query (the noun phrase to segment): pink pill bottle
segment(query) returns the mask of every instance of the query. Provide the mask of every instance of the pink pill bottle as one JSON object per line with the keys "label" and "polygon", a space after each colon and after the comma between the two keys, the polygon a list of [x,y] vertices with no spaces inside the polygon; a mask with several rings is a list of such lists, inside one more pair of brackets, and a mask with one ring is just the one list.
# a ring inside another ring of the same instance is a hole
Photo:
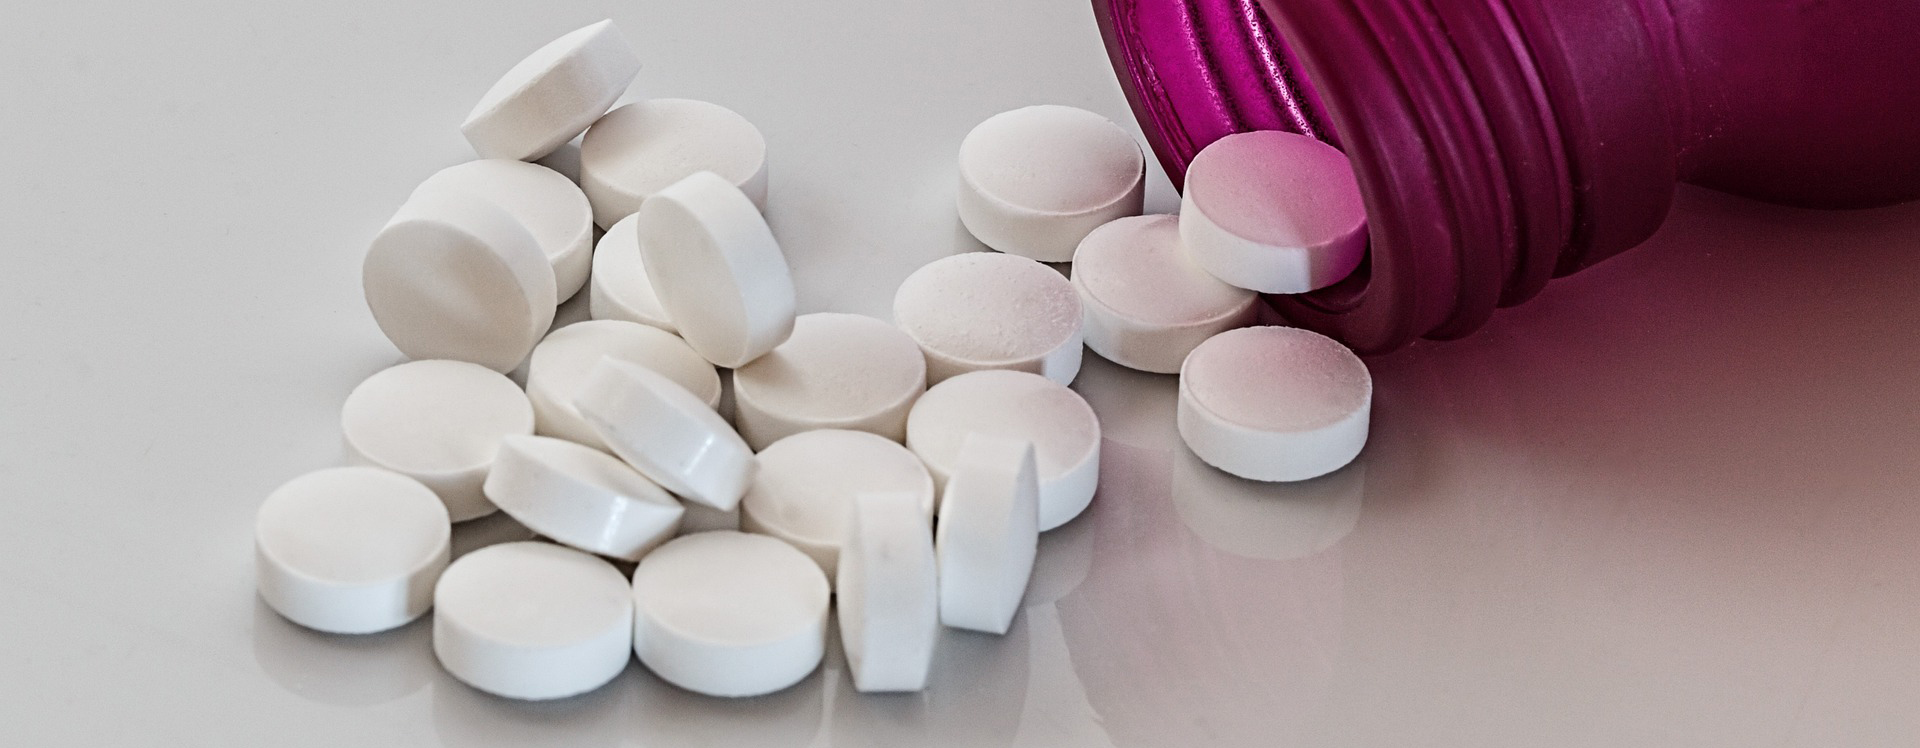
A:
{"label": "pink pill bottle", "polygon": [[1267,297],[1292,322],[1329,334],[1362,352],[1389,351],[1419,337],[1447,339],[1473,332],[1499,307],[1517,304],[1540,292],[1549,279],[1574,272],[1642,242],[1661,224],[1680,181],[1783,204],[1828,208],[1870,207],[1920,198],[1920,0],[1092,0],[1112,61],[1146,137],[1177,186],[1195,152],[1223,135],[1254,129],[1281,129],[1320,138],[1348,153],[1370,216],[1370,251],[1359,271],[1334,286],[1306,294]]}

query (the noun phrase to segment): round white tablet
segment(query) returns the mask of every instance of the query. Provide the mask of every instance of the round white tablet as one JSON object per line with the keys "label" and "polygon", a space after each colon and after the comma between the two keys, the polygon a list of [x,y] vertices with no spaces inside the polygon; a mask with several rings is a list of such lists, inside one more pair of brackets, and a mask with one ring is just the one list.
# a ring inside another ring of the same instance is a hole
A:
{"label": "round white tablet", "polygon": [[554,269],[536,239],[520,221],[490,200],[459,191],[433,190],[412,196],[373,240],[364,261],[362,278],[366,302],[380,328],[402,353],[413,359],[449,359],[469,361],[503,372],[516,368],[551,324],[557,302]]}
{"label": "round white tablet", "polygon": [[817,313],[797,317],[791,337],[775,349],[734,372],[735,424],[750,446],[759,449],[792,434],[815,429],[836,428],[866,431],[897,441],[904,440],[907,413],[926,386],[926,358],[912,338],[886,322],[855,314]]}
{"label": "round white tablet", "polygon": [[1177,425],[1184,442],[1205,462],[1239,477],[1267,481],[1304,480],[1334,471],[1358,456],[1368,435],[1372,382],[1366,366],[1355,354],[1334,340],[1306,330],[1264,325],[1226,332],[1209,339],[1190,354],[1180,372]]}
{"label": "round white tablet", "polygon": [[680,385],[647,367],[610,357],[596,363],[576,391],[574,404],[607,447],[644,475],[684,499],[725,511],[734,510],[755,472],[755,456],[735,431],[707,404]]}
{"label": "round white tablet", "polygon": [[556,277],[556,296],[561,302],[573,296],[587,282],[593,248],[593,228],[591,208],[585,196],[576,185],[558,172],[541,165],[506,159],[482,159],[449,167],[436,173],[416,188],[414,194],[441,189],[459,190],[492,202],[510,214],[529,230],[547,257]]}
{"label": "round white tablet", "polygon": [[640,61],[610,19],[565,34],[542,47],[514,66],[486,92],[460,128],[481,157],[522,160],[538,159],[583,132],[620,97],[640,69]]}
{"label": "round white tablet", "polygon": [[640,562],[633,575],[632,594],[636,614],[633,644],[640,661],[661,678],[683,689],[714,696],[741,697],[772,693],[800,681],[818,665],[824,655],[826,620],[830,593],[825,575],[803,553],[772,537],[735,532],[719,531],[683,536],[665,544]]}
{"label": "round white tablet", "polygon": [[998,634],[1006,633],[1019,607],[1032,573],[1037,552],[1039,484],[1034,447],[1030,442],[975,433],[965,439],[945,486],[939,516],[936,543],[939,571],[940,620],[947,626]]}
{"label": "round white tablet", "polygon": [[924,462],[936,480],[943,483],[952,475],[966,438],[975,432],[1030,442],[1034,445],[1039,479],[1039,526],[1042,531],[1053,529],[1078,516],[1090,504],[1098,484],[1101,435],[1100,424],[1089,404],[1075,391],[1035,374],[993,370],[961,375],[935,386],[918,401],[909,416],[907,444]]}
{"label": "round white tablet", "polygon": [[682,506],[674,497],[618,459],[596,449],[568,441],[538,436],[509,436],[504,441],[484,485],[487,496],[506,513],[539,534],[569,546],[626,561],[634,561],[676,534],[683,512]]}
{"label": "round white tablet", "polygon": [[700,398],[711,407],[718,405],[722,385],[717,371],[678,337],[654,327],[617,320],[589,320],[568,325],[552,332],[535,348],[528,362],[527,393],[535,411],[538,433],[605,449],[604,443],[581,416],[572,399],[593,366],[606,357],[632,362],[657,372]]}
{"label": "round white tablet", "polygon": [[1335,284],[1356,269],[1367,251],[1367,229],[1364,203],[1348,159],[1335,148],[1310,137],[1278,131],[1257,131],[1230,135],[1203,148],[1189,164],[1181,207],[1180,233],[1185,247],[1201,267],[1229,284],[1266,293],[1300,293]]}
{"label": "round white tablet", "polygon": [[1157,373],[1176,373],[1188,352],[1217,332],[1253,324],[1257,294],[1222,282],[1193,263],[1180,243],[1178,217],[1167,215],[1124,217],[1101,227],[1087,236],[1076,252],[1071,280],[1086,310],[1086,346],[1111,361],[1135,369]]}
{"label": "round white tablet", "polygon": [[478,365],[458,361],[428,360],[404,363],[374,374],[351,391],[343,407],[342,429],[351,459],[391,470],[420,481],[440,496],[454,522],[476,518],[496,511],[481,491],[483,482],[504,436],[532,434],[534,414],[525,394],[505,376]]}
{"label": "round white tablet", "polygon": [[958,211],[961,221],[976,238],[991,248],[1045,262],[1070,261],[1078,242],[1093,229],[1118,217],[1137,214],[1142,210],[1145,160],[1141,148],[1123,128],[1095,113],[1072,107],[1042,104],[997,114],[976,126],[962,142],[959,153]]}
{"label": "round white tablet", "polygon": [[1066,276],[1036,261],[997,253],[966,253],[938,259],[911,274],[896,291],[893,321],[919,344],[925,354],[930,385],[969,371],[1004,369],[1037,373],[1064,385],[1078,375],[1083,349],[1083,315],[1080,300]]}
{"label": "round white tablet", "polygon": [[939,603],[936,562],[932,534],[925,518],[909,497],[867,494],[855,497],[837,569],[836,608],[842,642],[856,689],[862,692],[918,691],[925,688],[938,633]]}
{"label": "round white tablet", "polygon": [[785,257],[760,213],[735,186],[711,172],[699,172],[672,184],[649,198],[638,212],[637,233],[642,259],[655,293],[685,340],[711,362],[729,368],[741,367],[788,339],[795,316],[795,292]]}
{"label": "round white tablet", "polygon": [[516,542],[490,546],[463,556],[445,571],[434,591],[433,648],[443,667],[458,679],[482,691],[509,698],[532,700],[556,699],[591,691],[613,679],[628,664],[633,626],[633,610],[625,578],[610,563],[583,552],[543,542]]}
{"label": "round white tablet", "polygon": [[742,191],[758,210],[764,210],[767,195],[766,142],[758,129],[738,114],[720,105],[698,100],[662,98],[626,104],[607,113],[590,127],[581,143],[582,186],[594,206],[595,220],[605,228],[634,213],[647,198],[693,173],[713,172]]}
{"label": "round white tablet", "polygon": [[592,271],[589,283],[589,314],[593,319],[622,320],[653,326],[669,332],[678,332],[654,292],[639,252],[635,217],[630,215],[614,224],[602,237],[592,257]]}
{"label": "round white tablet", "polygon": [[346,467],[321,470],[298,477],[276,489],[259,508],[255,529],[257,586],[262,599],[278,613],[297,624],[325,632],[351,634],[385,631],[412,621],[431,606],[433,585],[449,561],[450,526],[447,511],[430,489],[405,476],[369,467]]}
{"label": "round white tablet", "polygon": [[896,442],[866,432],[831,429],[799,433],[778,441],[758,455],[759,468],[741,503],[741,521],[743,530],[770,535],[790,543],[811,557],[831,577],[834,573],[855,495],[877,493],[909,500],[926,523],[931,523],[935,498],[934,480],[916,455]]}

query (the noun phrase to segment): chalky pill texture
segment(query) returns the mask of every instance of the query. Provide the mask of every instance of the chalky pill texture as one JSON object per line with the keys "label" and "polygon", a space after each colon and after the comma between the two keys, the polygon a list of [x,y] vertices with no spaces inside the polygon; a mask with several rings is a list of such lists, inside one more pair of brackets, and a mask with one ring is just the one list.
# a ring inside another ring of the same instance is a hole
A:
{"label": "chalky pill texture", "polygon": [[573,296],[586,283],[592,262],[593,228],[591,207],[582,191],[563,175],[544,166],[514,160],[483,159],[452,166],[435,173],[416,188],[414,194],[436,190],[457,190],[485,199],[506,211],[527,228],[548,258],[556,278],[556,298],[561,302]]}
{"label": "chalky pill texture", "polygon": [[676,534],[684,511],[680,503],[662,488],[616,458],[598,450],[572,442],[540,436],[506,436],[484,485],[487,496],[502,510],[533,531],[570,547],[632,562]]}
{"label": "chalky pill texture", "polygon": [[622,672],[630,657],[633,611],[625,578],[610,563],[582,552],[546,543],[528,541],[489,546],[463,556],[446,570],[435,589],[433,648],[441,664],[459,680],[482,691],[509,698],[535,700],[563,698],[596,689]]}
{"label": "chalky pill texture", "polygon": [[736,112],[711,102],[685,99],[650,99],[617,107],[593,124],[581,142],[581,184],[593,205],[596,223],[606,228],[636,212],[647,198],[695,172],[712,172],[735,186],[761,211],[765,208],[767,190],[766,143],[759,130]]}
{"label": "chalky pill texture", "polygon": [[939,609],[937,560],[927,519],[910,498],[883,494],[863,494],[854,498],[836,577],[836,610],[843,646],[856,689],[862,692],[917,691],[925,688],[938,633]]}
{"label": "chalky pill texture", "polygon": [[1180,375],[1177,424],[1184,441],[1203,461],[1238,477],[1265,481],[1295,481],[1319,476],[1344,466],[1361,452],[1367,437],[1373,383],[1363,362],[1349,350],[1327,337],[1302,329],[1270,326],[1245,328],[1220,334],[1196,348],[1184,364]]}
{"label": "chalky pill texture", "polygon": [[595,364],[576,392],[574,403],[593,430],[613,452],[650,479],[683,498],[726,512],[735,509],[754,475],[756,461],[750,448],[710,406],[672,380],[641,365],[608,357]]}
{"label": "chalky pill texture", "polygon": [[1068,262],[1079,240],[1096,227],[1115,218],[1140,213],[1144,194],[1144,153],[1125,130],[1098,114],[1067,106],[1040,105],[1003,112],[980,123],[963,139],[958,156],[960,179],[957,204],[962,223],[980,241],[993,249],[1045,262]]}
{"label": "chalky pill texture", "polygon": [[941,620],[947,626],[999,634],[1006,633],[1025,593],[1037,553],[1040,486],[1032,442],[975,433],[965,437],[945,485],[937,525],[936,550],[941,572],[939,591]]}
{"label": "chalky pill texture", "polygon": [[1213,334],[1252,323],[1255,318],[1257,294],[1220,281],[1192,262],[1180,241],[1177,216],[1158,215],[1120,218],[1091,232],[1076,252],[1071,280],[1085,307],[1087,347],[1109,360],[1134,369],[1157,373],[1176,373],[1187,353]]}
{"label": "chalky pill texture", "polygon": [[605,450],[605,443],[580,414],[572,400],[593,366],[608,357],[638,364],[659,373],[712,406],[718,405],[723,388],[715,368],[678,337],[653,327],[616,320],[588,320],[563,327],[550,333],[534,350],[528,362],[527,393],[535,411],[537,432]]}
{"label": "chalky pill texture", "polygon": [[342,410],[342,429],[350,457],[357,462],[388,469],[418,480],[439,495],[455,523],[491,514],[496,508],[483,496],[482,483],[504,436],[532,434],[534,422],[533,410],[523,392],[503,375],[483,367],[459,361],[429,360],[404,363],[378,372],[357,386],[348,396]]}
{"label": "chalky pill texture", "polygon": [[635,217],[630,215],[614,224],[602,237],[592,257],[592,269],[589,285],[589,315],[596,320],[622,320],[656,327],[669,332],[678,332],[654,291],[639,252]]}
{"label": "chalky pill texture", "polygon": [[1098,483],[1101,434],[1100,424],[1090,405],[1073,390],[1040,376],[1022,372],[991,370],[961,375],[933,387],[918,401],[909,416],[907,446],[920,456],[936,480],[943,483],[953,475],[966,440],[976,434],[1026,441],[1034,445],[1039,476],[1039,528],[1044,532],[1066,523],[1083,512],[1093,499]]}
{"label": "chalky pill texture", "polygon": [[927,363],[915,340],[886,322],[856,314],[818,313],[798,316],[789,340],[734,373],[735,421],[743,438],[756,449],[762,449],[783,438],[807,430],[838,428],[866,431],[897,441],[904,440],[906,416],[912,404],[925,389]]}
{"label": "chalky pill texture", "polygon": [[414,620],[431,606],[433,585],[449,561],[450,519],[438,497],[418,482],[393,472],[367,467],[324,468],[292,480],[272,492],[258,510],[255,532],[257,588],[263,600],[279,614],[305,627],[332,633],[359,634],[389,630]]}
{"label": "chalky pill texture", "polygon": [[959,374],[988,369],[1004,369],[1037,373],[1064,385],[1078,375],[1083,349],[1083,315],[1081,303],[1071,283],[1052,268],[1023,257],[993,253],[966,253],[938,259],[911,274],[897,290],[894,305],[894,322],[920,345],[926,357],[929,384],[936,384]]}
{"label": "chalky pill texture", "polygon": [[818,666],[823,656],[830,594],[826,576],[806,555],[773,537],[717,530],[673,539],[643,559],[633,574],[632,597],[634,613],[633,648],[641,662],[661,678],[684,689],[713,696],[744,697],[776,692],[801,680]]}
{"label": "chalky pill texture", "polygon": [[520,221],[492,201],[461,191],[430,190],[411,197],[371,242],[363,264],[362,279],[366,303],[384,334],[410,359],[461,359],[504,372],[516,368],[551,324],[557,300],[554,269],[536,239]]}
{"label": "chalky pill texture", "polygon": [[698,172],[670,185],[648,199],[637,214],[636,232],[642,258],[653,289],[684,338],[700,354],[716,365],[732,368],[743,366],[788,339],[795,318],[795,291],[784,255],[760,213],[733,184],[710,172]]}
{"label": "chalky pill texture", "polygon": [[1197,264],[1231,285],[1267,293],[1301,293],[1334,284],[1355,270],[1365,255],[1367,240],[1366,215],[1361,193],[1347,157],[1336,149],[1313,138],[1279,131],[1257,131],[1230,135],[1204,148],[1189,166],[1181,208],[1180,236]]}
{"label": "chalky pill texture", "polygon": [[855,496],[874,492],[910,502],[926,523],[932,520],[935,497],[934,480],[916,455],[896,442],[867,432],[830,429],[804,432],[780,440],[758,454],[758,470],[740,505],[742,529],[780,538],[809,555],[830,577],[834,574]]}
{"label": "chalky pill texture", "polygon": [[610,19],[575,30],[548,43],[515,65],[485,93],[460,128],[482,158],[529,160],[540,158],[581,133],[612,106],[637,74],[641,63]]}

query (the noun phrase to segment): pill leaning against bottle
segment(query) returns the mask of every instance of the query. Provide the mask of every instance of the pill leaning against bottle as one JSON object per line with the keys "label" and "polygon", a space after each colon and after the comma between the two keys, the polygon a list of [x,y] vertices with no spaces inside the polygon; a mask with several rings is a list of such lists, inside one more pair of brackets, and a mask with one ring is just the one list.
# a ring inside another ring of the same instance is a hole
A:
{"label": "pill leaning against bottle", "polygon": [[640,69],[640,61],[610,19],[575,30],[552,41],[517,63],[484,94],[460,129],[482,158],[529,160],[540,158],[584,131],[620,97]]}
{"label": "pill leaning against bottle", "polygon": [[295,623],[321,631],[344,634],[371,633],[395,628],[414,620],[431,606],[431,588],[449,561],[450,521],[444,505],[428,488],[403,475],[371,467],[328,468],[301,476],[276,489],[259,508],[255,526],[257,588],[262,599],[274,610]]}
{"label": "pill leaning against bottle", "polygon": [[817,667],[824,654],[830,591],[820,567],[798,550],[772,537],[737,532],[717,531],[683,536],[667,543],[642,560],[633,574],[632,603],[635,615],[632,647],[642,663],[667,682],[691,691],[714,696],[743,697],[772,693],[797,683]]}
{"label": "pill leaning against bottle", "polygon": [[1265,293],[1301,293],[1334,284],[1354,271],[1365,256],[1368,238],[1365,207],[1349,160],[1338,150],[1313,138],[1279,131],[1256,131],[1229,135],[1202,149],[1189,166],[1180,211],[1182,240],[1196,262],[1225,283]]}
{"label": "pill leaning against bottle", "polygon": [[419,480],[441,497],[454,523],[492,514],[496,509],[482,493],[483,482],[504,436],[532,434],[534,422],[533,411],[524,393],[503,375],[477,365],[459,361],[429,360],[404,363],[378,372],[353,389],[342,408],[342,429],[350,457],[356,462],[381,467]]}
{"label": "pill leaning against bottle", "polygon": [[1178,430],[1188,447],[1205,462],[1239,477],[1264,481],[1299,481],[1332,472],[1353,460],[1363,448],[1368,434],[1372,385],[1367,367],[1354,353],[1330,338],[1298,328],[1261,326],[1220,333],[1194,349],[1181,368],[1176,416]]}
{"label": "pill leaning against bottle", "polygon": [[1176,373],[1188,352],[1215,333],[1253,323],[1257,294],[1220,281],[1194,263],[1180,243],[1177,216],[1158,215],[1120,218],[1091,232],[1076,251],[1071,280],[1085,308],[1087,347],[1111,361],[1134,369],[1157,373]]}
{"label": "pill leaning against bottle", "polygon": [[939,607],[936,560],[930,527],[911,496],[864,494],[854,497],[837,567],[836,610],[841,638],[855,688],[862,692],[918,691],[925,688],[938,635]]}
{"label": "pill leaning against bottle", "polygon": [[914,340],[894,326],[875,318],[843,313],[820,313],[797,316],[791,337],[770,352],[734,372],[735,423],[748,444],[758,450],[792,434],[823,428],[851,429],[870,432],[899,442],[904,439],[907,413],[926,386],[926,361]]}
{"label": "pill leaning against bottle", "polygon": [[1081,238],[1111,219],[1140,213],[1143,203],[1145,157],[1140,147],[1123,128],[1098,114],[1069,106],[1043,105],[1010,110],[986,119],[970,131],[960,146],[957,210],[963,224],[979,241],[996,250],[1045,262],[1068,262]]}
{"label": "pill leaning against bottle", "polygon": [[1083,349],[1083,316],[1081,303],[1070,282],[1058,272],[1038,262],[1021,257],[995,253],[966,253],[941,258],[914,271],[896,290],[893,321],[919,344],[925,354],[929,385],[972,370],[1003,369],[1036,373],[1065,386],[1079,374]]}
{"label": "pill leaning against bottle", "polygon": [[537,541],[522,541],[489,546],[464,555],[443,573],[434,591],[433,649],[442,666],[459,680],[482,691],[513,699],[546,701],[592,691],[619,675],[630,659],[633,613],[625,578],[609,562],[577,550]]}

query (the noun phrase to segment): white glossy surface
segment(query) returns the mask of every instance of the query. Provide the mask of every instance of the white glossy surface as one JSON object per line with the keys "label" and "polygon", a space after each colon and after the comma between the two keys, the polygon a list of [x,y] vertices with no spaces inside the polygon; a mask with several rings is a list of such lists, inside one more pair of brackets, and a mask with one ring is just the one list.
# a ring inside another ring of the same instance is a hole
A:
{"label": "white glossy surface", "polygon": [[478,101],[460,129],[482,158],[538,159],[580,134],[622,95],[640,68],[639,58],[610,18],[572,31],[545,44],[511,67]]}
{"label": "white glossy surface", "polygon": [[574,403],[594,431],[610,450],[649,478],[684,499],[724,511],[733,511],[754,475],[755,456],[737,434],[710,406],[670,379],[646,367],[611,357],[604,357],[592,367],[576,391]]}
{"label": "white glossy surface", "polygon": [[780,540],[761,535],[721,531],[678,537],[644,559],[633,574],[634,650],[640,662],[661,678],[696,693],[725,697],[757,696],[785,689],[818,667],[824,653],[829,592],[826,578],[809,558]]}
{"label": "white glossy surface", "polygon": [[593,230],[591,207],[581,189],[561,173],[542,165],[503,159],[480,159],[448,167],[432,175],[415,190],[415,194],[430,190],[455,190],[483,198],[506,211],[527,228],[549,260],[555,276],[557,301],[565,302],[585,285],[592,262]]}
{"label": "white glossy surface", "polygon": [[484,486],[488,498],[503,511],[534,532],[568,546],[625,561],[634,561],[677,533],[684,510],[673,496],[620,460],[597,449],[563,440],[537,436],[518,436],[505,438]]}
{"label": "white glossy surface", "polygon": [[1018,611],[1034,567],[1039,535],[1039,483],[1033,442],[976,433],[966,437],[943,488],[936,537],[936,551],[941,572],[939,590],[941,622],[947,626],[1004,635]]}
{"label": "white glossy surface", "polygon": [[434,589],[433,646],[437,659],[450,674],[470,686],[495,695],[522,700],[549,700],[580,694],[604,685],[625,669],[630,649],[634,611],[628,600],[626,580],[610,563],[583,552],[544,542],[513,542],[486,547],[465,555],[449,566]]}
{"label": "white glossy surface", "polygon": [[[684,693],[632,664],[603,689],[567,701],[530,705],[483,695],[444,674],[431,656],[429,621],[362,638],[317,635],[279,618],[253,594],[250,540],[258,501],[292,477],[341,462],[340,401],[362,378],[398,361],[358,298],[359,251],[409,191],[435,170],[473,158],[454,125],[511,58],[605,13],[580,2],[394,4],[374,23],[363,6],[215,1],[191,4],[22,3],[0,23],[0,57],[16,64],[10,90],[37,105],[0,107],[0,212],[10,233],[0,280],[0,636],[0,716],[16,745],[489,746],[1091,746],[1240,745],[1776,748],[1912,745],[1919,736],[1919,577],[1919,343],[1920,205],[1837,214],[1779,209],[1687,188],[1654,243],[1560,281],[1467,340],[1425,344],[1373,361],[1377,417],[1366,453],[1351,467],[1300,485],[1249,484],[1193,465],[1172,430],[1176,382],[1088,359],[1078,383],[1106,425],[1103,494],[1081,519],[1043,535],[1027,606],[1004,638],[946,631],[923,696],[860,696],[833,646],[818,674],[767,698],[733,702]],[[615,7],[616,19],[649,58],[645,91],[734,102],[774,144],[771,218],[793,260],[801,310],[888,315],[895,284],[923,263],[973,243],[954,219],[952,154],[973,122],[1039,100],[1080,104],[1132,127],[1085,1],[1005,0],[907,5],[894,0],[810,4],[712,0]],[[456,527],[455,551],[516,527],[499,514]],[[1173,210],[1174,195],[1156,174],[1147,193],[1153,211]],[[1157,649],[1128,646],[1158,631]]]}
{"label": "white glossy surface", "polygon": [[704,401],[710,407],[718,406],[722,392],[721,380],[715,368],[678,337],[653,327],[619,320],[588,320],[569,324],[552,331],[533,351],[528,361],[526,381],[528,397],[535,410],[537,432],[606,450],[605,442],[595,433],[574,404],[573,399],[595,364],[607,357],[640,365],[659,373]]}
{"label": "white glossy surface", "polygon": [[733,110],[707,101],[665,98],[645,99],[615,108],[599,119],[583,136],[580,147],[581,183],[593,204],[596,222],[607,228],[637,211],[645,199],[688,176],[703,171],[715,173],[742,191],[760,211],[765,209],[767,195],[766,142],[759,130]]}
{"label": "white glossy surface", "polygon": [[919,457],[898,443],[867,432],[832,429],[799,433],[776,442],[757,455],[758,469],[740,504],[742,530],[778,537],[809,555],[832,580],[851,517],[854,499],[870,492],[908,501],[931,524],[937,487]]}
{"label": "white glossy surface", "polygon": [[939,611],[938,575],[931,528],[911,496],[879,494],[858,495],[852,503],[835,579],[835,611],[849,670],[857,690],[864,692],[920,691],[925,687],[938,635]]}
{"label": "white glossy surface", "polygon": [[535,416],[525,394],[506,377],[477,365],[458,361],[428,360],[407,362],[379,371],[353,388],[341,408],[340,424],[348,455],[354,462],[388,469],[418,480],[438,494],[456,523],[495,512],[481,488],[503,436],[532,434]]}
{"label": "white glossy surface", "polygon": [[818,313],[798,316],[791,336],[783,344],[733,373],[733,389],[737,411],[734,421],[742,437],[757,450],[799,432],[828,428],[861,430],[900,442],[905,438],[906,417],[913,403],[925,391],[927,376],[925,359],[915,340],[885,321],[866,316],[837,313]]}
{"label": "white glossy surface", "polygon": [[424,613],[431,604],[433,585],[449,558],[450,519],[437,496],[416,481],[393,472],[365,467],[323,469],[297,477],[269,494],[259,507],[255,528],[255,574],[261,599],[291,621],[321,631],[345,634],[373,633],[401,626]]}
{"label": "white glossy surface", "polygon": [[657,297],[682,336],[700,354],[718,366],[738,369],[785,341],[792,329],[795,315],[795,290],[786,258],[763,217],[740,190],[712,172],[698,172],[669,185],[650,197],[636,214],[636,232],[646,273]]}

